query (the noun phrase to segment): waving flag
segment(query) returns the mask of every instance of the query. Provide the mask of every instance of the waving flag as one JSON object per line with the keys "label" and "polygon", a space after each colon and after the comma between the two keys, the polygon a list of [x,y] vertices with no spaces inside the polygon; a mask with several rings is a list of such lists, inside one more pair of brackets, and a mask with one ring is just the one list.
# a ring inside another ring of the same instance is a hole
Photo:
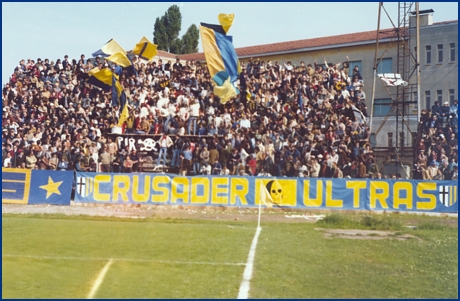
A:
{"label": "waving flag", "polygon": [[222,13],[218,15],[218,18],[219,22],[223,29],[225,33],[226,34],[232,25],[234,20],[234,14],[224,14]]}
{"label": "waving flag", "polygon": [[118,52],[126,53],[126,51],[113,39],[111,39],[99,50],[93,53],[92,54],[93,57],[101,56],[104,57],[108,57]]}
{"label": "waving flag", "polygon": [[100,69],[97,67],[87,73],[88,77],[87,82],[102,89],[107,92],[112,90],[112,106],[117,106],[121,97],[124,92],[122,87],[118,79],[118,76],[108,68]]}
{"label": "waving flag", "polygon": [[378,74],[378,76],[387,86],[391,86],[393,87],[398,86],[402,86],[404,87],[408,85],[408,82],[407,82],[403,80],[402,79],[400,74]]}
{"label": "waving flag", "polygon": [[150,61],[157,55],[157,45],[156,45],[152,43],[144,36],[140,41],[139,43],[135,45],[135,48],[131,52],[137,55],[141,58],[145,60]]}
{"label": "waving flag", "polygon": [[123,93],[124,93],[123,89],[117,77],[113,72],[112,75],[112,106],[118,106],[119,104],[119,100],[122,94]]}
{"label": "waving flag", "polygon": [[222,25],[216,25],[204,23],[201,23],[200,30],[203,47],[207,65],[212,79],[217,85],[214,90],[214,93],[221,98],[221,103],[226,103],[229,99],[238,95],[239,91],[235,88],[234,83],[238,78],[241,68],[235,49],[232,42],[232,37],[226,34],[233,22],[233,15],[219,14],[219,20]]}
{"label": "waving flag", "polygon": [[115,53],[106,58],[106,60],[117,64],[125,68],[133,65],[132,64],[132,63],[125,53],[121,52],[116,52],[118,53]]}
{"label": "waving flag", "polygon": [[138,76],[137,70],[134,67],[133,63],[126,54],[121,52],[118,52],[106,58],[106,60],[115,63],[120,66],[127,70],[130,75],[134,74],[134,75]]}
{"label": "waving flag", "polygon": [[259,186],[260,192],[259,190],[260,199],[261,203],[266,205],[267,207],[272,208],[273,206],[274,201],[272,197],[266,187],[263,183],[264,182],[260,181],[260,188]]}
{"label": "waving flag", "polygon": [[87,72],[88,76],[87,82],[102,89],[107,92],[111,90],[113,83],[113,71],[108,68],[99,69],[98,66]]}
{"label": "waving flag", "polygon": [[362,111],[357,108],[353,105],[351,107],[354,115],[357,121],[361,124],[365,124],[367,123],[367,119],[362,112]]}
{"label": "waving flag", "polygon": [[120,114],[119,119],[118,126],[122,127],[124,122],[128,119],[129,115],[128,106],[126,99],[126,96],[124,91],[121,92],[120,101]]}

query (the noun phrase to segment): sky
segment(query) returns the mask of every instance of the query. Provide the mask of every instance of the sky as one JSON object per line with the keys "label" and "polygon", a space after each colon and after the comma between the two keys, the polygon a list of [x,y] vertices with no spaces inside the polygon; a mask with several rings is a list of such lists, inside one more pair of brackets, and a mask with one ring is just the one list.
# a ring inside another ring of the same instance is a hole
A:
{"label": "sky", "polygon": [[[192,23],[198,26],[200,22],[218,24],[218,13],[235,13],[234,24],[227,34],[232,35],[235,48],[343,34],[377,29],[378,2],[345,2],[341,3],[329,2],[205,2],[99,2],[95,3],[85,2],[2,2],[2,86],[6,83],[21,59],[48,59],[53,62],[67,54],[70,59],[78,59],[82,53],[88,58],[108,41],[113,38],[126,50],[131,50],[144,35],[153,42],[153,26],[156,18],[162,16],[171,5],[179,5],[182,17],[181,37]],[[421,2],[419,10],[434,9],[433,22],[454,20],[458,20],[458,2]],[[398,2],[383,2],[389,17],[382,11],[380,28],[392,28],[390,18],[396,25],[398,18]],[[202,51],[201,40],[198,51]]]}

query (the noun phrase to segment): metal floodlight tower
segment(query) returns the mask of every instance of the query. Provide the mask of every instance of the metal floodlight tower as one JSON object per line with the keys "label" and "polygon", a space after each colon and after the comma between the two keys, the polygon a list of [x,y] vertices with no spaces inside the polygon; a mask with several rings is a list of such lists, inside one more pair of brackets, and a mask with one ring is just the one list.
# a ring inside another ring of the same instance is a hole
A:
{"label": "metal floodlight tower", "polygon": [[[399,75],[401,80],[405,82],[405,85],[389,86],[384,86],[392,101],[390,110],[380,124],[375,134],[376,136],[388,120],[390,116],[394,116],[391,120],[395,121],[395,131],[396,137],[394,146],[383,147],[379,146],[376,149],[386,155],[393,156],[396,160],[396,173],[399,167],[404,165],[402,157],[406,158],[411,157],[411,164],[415,160],[416,156],[415,150],[418,130],[417,126],[420,115],[420,76],[419,33],[420,29],[419,14],[419,7],[418,2],[398,2],[398,17],[397,24],[394,23],[385,8],[382,1],[379,5],[375,56],[374,61],[374,77],[373,82],[370,127],[372,127],[372,123],[375,92],[375,82],[379,80],[377,76],[377,69],[379,61],[383,58],[379,56],[379,39],[381,15],[382,9],[386,14],[393,27],[393,36],[389,45],[396,44],[397,61],[395,78]],[[415,33],[410,26],[410,15],[415,15],[416,21]],[[388,48],[383,51],[382,56],[388,51]],[[402,169],[408,178],[407,170]],[[388,158],[383,161],[385,165]],[[415,43],[415,47],[410,47]]]}

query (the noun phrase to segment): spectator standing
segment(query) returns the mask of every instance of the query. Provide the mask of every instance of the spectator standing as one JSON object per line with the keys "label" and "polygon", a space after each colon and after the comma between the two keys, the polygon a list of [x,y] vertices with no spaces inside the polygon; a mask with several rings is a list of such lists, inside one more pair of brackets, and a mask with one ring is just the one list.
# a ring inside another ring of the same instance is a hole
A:
{"label": "spectator standing", "polygon": [[37,159],[34,154],[31,150],[25,160],[26,162],[26,167],[29,169],[34,169],[36,162],[37,164]]}
{"label": "spectator standing", "polygon": [[99,160],[101,164],[101,172],[110,172],[111,156],[107,151],[107,146],[105,146],[102,148],[103,150],[99,157]]}
{"label": "spectator standing", "polygon": [[58,164],[58,170],[63,171],[69,170],[68,169],[68,163],[65,157],[63,155],[59,163]]}
{"label": "spectator standing", "polygon": [[180,173],[181,175],[186,176],[188,173],[190,169],[193,157],[193,156],[190,145],[188,144],[187,144],[184,151],[182,152],[180,164]]}
{"label": "spectator standing", "polygon": [[133,171],[133,163],[134,165],[132,158],[131,160],[131,156],[127,155],[123,163],[123,165],[125,173],[132,173]]}
{"label": "spectator standing", "polygon": [[170,166],[173,167],[178,167],[180,162],[180,155],[183,144],[183,140],[182,139],[179,135],[175,135],[175,140],[173,146],[173,154]]}
{"label": "spectator standing", "polygon": [[446,123],[447,123],[451,113],[451,107],[450,107],[448,102],[446,100],[440,110],[441,124],[442,125]]}
{"label": "spectator standing", "polygon": [[[188,125],[188,135],[194,135],[196,134],[197,120],[198,119],[200,106],[197,100],[193,98],[192,101],[192,103],[189,108],[188,111],[190,115]],[[193,127],[193,132],[192,130]]]}
{"label": "spectator standing", "polygon": [[157,142],[160,147],[160,151],[159,156],[157,161],[157,165],[159,166],[161,162],[162,157],[163,159],[163,166],[166,166],[166,157],[168,148],[172,146],[174,143],[170,137],[165,134],[167,133],[163,133],[160,138],[158,142]]}
{"label": "spectator standing", "polygon": [[134,148],[129,156],[132,161],[132,170],[133,172],[137,172],[139,171],[139,167],[141,162],[140,163],[140,158],[139,153],[138,155],[136,148],[135,150]]}
{"label": "spectator standing", "polygon": [[57,156],[57,153],[53,153],[52,156],[52,158],[50,158],[49,163],[49,169],[52,170],[56,170],[59,162],[59,160]]}

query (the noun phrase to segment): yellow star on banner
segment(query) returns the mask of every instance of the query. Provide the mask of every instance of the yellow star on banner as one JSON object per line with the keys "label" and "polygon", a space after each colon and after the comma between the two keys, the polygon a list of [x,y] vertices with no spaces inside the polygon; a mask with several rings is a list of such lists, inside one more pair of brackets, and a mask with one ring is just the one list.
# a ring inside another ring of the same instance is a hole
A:
{"label": "yellow star on banner", "polygon": [[62,183],[64,181],[58,182],[53,182],[52,178],[49,175],[48,179],[48,183],[49,184],[40,186],[38,187],[47,191],[46,199],[52,195],[54,193],[60,195],[62,195],[61,194],[58,188]]}

